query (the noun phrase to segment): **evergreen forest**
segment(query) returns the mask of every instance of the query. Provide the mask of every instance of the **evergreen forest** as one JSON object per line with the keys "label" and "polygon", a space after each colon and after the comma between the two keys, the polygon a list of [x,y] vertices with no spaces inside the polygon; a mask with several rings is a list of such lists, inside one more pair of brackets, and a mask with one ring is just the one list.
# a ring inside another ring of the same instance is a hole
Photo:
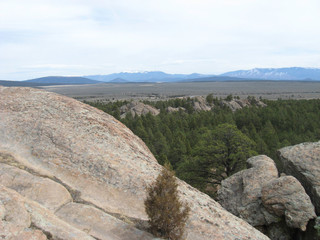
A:
{"label": "evergreen forest", "polygon": [[[193,98],[179,98],[161,101],[155,101],[143,102],[161,110],[160,114],[156,116],[149,114],[133,117],[129,112],[124,119],[120,119],[120,107],[129,102],[125,101],[88,103],[112,115],[123,123],[145,142],[160,164],[170,163],[175,171],[177,176],[202,191],[214,197],[218,186],[222,180],[239,171],[246,168],[246,161],[250,156],[264,154],[275,160],[281,172],[281,167],[277,155],[277,150],[283,147],[310,141],[320,141],[320,99],[304,100],[261,100],[268,106],[264,107],[255,106],[245,107],[234,112],[229,108],[220,104],[221,99],[214,98],[212,94],[206,96],[206,102],[214,106],[211,111],[195,111],[192,106]],[[175,112],[167,112],[168,107],[180,108],[185,109]],[[229,95],[225,100],[229,101],[235,97]],[[254,97],[247,97],[252,102],[256,101]]]}

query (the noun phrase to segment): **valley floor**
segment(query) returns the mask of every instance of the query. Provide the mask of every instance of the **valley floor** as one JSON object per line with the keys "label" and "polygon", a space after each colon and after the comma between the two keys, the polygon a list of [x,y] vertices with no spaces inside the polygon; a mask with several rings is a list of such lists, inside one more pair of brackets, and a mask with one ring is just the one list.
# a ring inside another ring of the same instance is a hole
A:
{"label": "valley floor", "polygon": [[100,100],[114,100],[137,99],[158,100],[176,97],[206,95],[212,93],[216,97],[222,97],[223,98],[230,94],[244,98],[248,96],[262,97],[264,99],[314,99],[320,97],[320,82],[277,81],[248,81],[244,82],[212,82],[168,83],[131,83],[119,84],[109,83],[85,85],[71,85],[49,86],[41,87],[41,88],[51,92],[55,92],[67,96],[75,98],[79,100],[93,101]]}

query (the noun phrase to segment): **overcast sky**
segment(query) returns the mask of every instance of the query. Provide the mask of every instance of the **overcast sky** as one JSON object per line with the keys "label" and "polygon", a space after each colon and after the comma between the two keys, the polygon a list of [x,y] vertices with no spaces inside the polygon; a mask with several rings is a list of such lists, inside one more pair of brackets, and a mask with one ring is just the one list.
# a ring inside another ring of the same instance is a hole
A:
{"label": "overcast sky", "polygon": [[320,67],[320,0],[314,0],[116,0],[0,0],[0,80],[19,80],[51,75],[81,75],[104,74],[125,71],[150,71],[157,70],[172,73],[194,73],[219,74],[227,71],[260,67],[289,67],[293,66],[310,67]]}

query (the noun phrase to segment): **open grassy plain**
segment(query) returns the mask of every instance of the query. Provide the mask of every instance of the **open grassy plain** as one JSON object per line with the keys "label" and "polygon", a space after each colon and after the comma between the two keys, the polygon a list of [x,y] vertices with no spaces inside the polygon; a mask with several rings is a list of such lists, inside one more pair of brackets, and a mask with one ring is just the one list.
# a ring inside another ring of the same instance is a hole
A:
{"label": "open grassy plain", "polygon": [[279,81],[245,81],[241,82],[204,82],[158,83],[108,83],[85,85],[72,85],[44,86],[40,88],[81,100],[93,101],[98,100],[104,100],[108,101],[112,100],[129,99],[141,99],[156,100],[177,97],[207,95],[211,93],[216,97],[225,97],[230,94],[244,98],[249,95],[266,99],[305,99],[320,98],[320,82]]}

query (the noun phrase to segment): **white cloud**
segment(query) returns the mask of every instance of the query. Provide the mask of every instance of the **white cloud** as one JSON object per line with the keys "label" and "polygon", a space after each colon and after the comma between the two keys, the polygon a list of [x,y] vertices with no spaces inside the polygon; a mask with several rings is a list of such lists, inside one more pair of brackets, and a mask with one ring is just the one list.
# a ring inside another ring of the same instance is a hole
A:
{"label": "white cloud", "polygon": [[[320,39],[320,2],[316,0],[259,0],[164,0],[160,1],[142,0],[31,0],[5,0],[0,2],[0,79],[22,79],[42,75],[74,75],[101,74],[127,70],[159,70],[186,73],[191,72],[218,73],[241,68],[264,67],[301,66],[319,67]],[[24,66],[35,66],[28,69]]]}

